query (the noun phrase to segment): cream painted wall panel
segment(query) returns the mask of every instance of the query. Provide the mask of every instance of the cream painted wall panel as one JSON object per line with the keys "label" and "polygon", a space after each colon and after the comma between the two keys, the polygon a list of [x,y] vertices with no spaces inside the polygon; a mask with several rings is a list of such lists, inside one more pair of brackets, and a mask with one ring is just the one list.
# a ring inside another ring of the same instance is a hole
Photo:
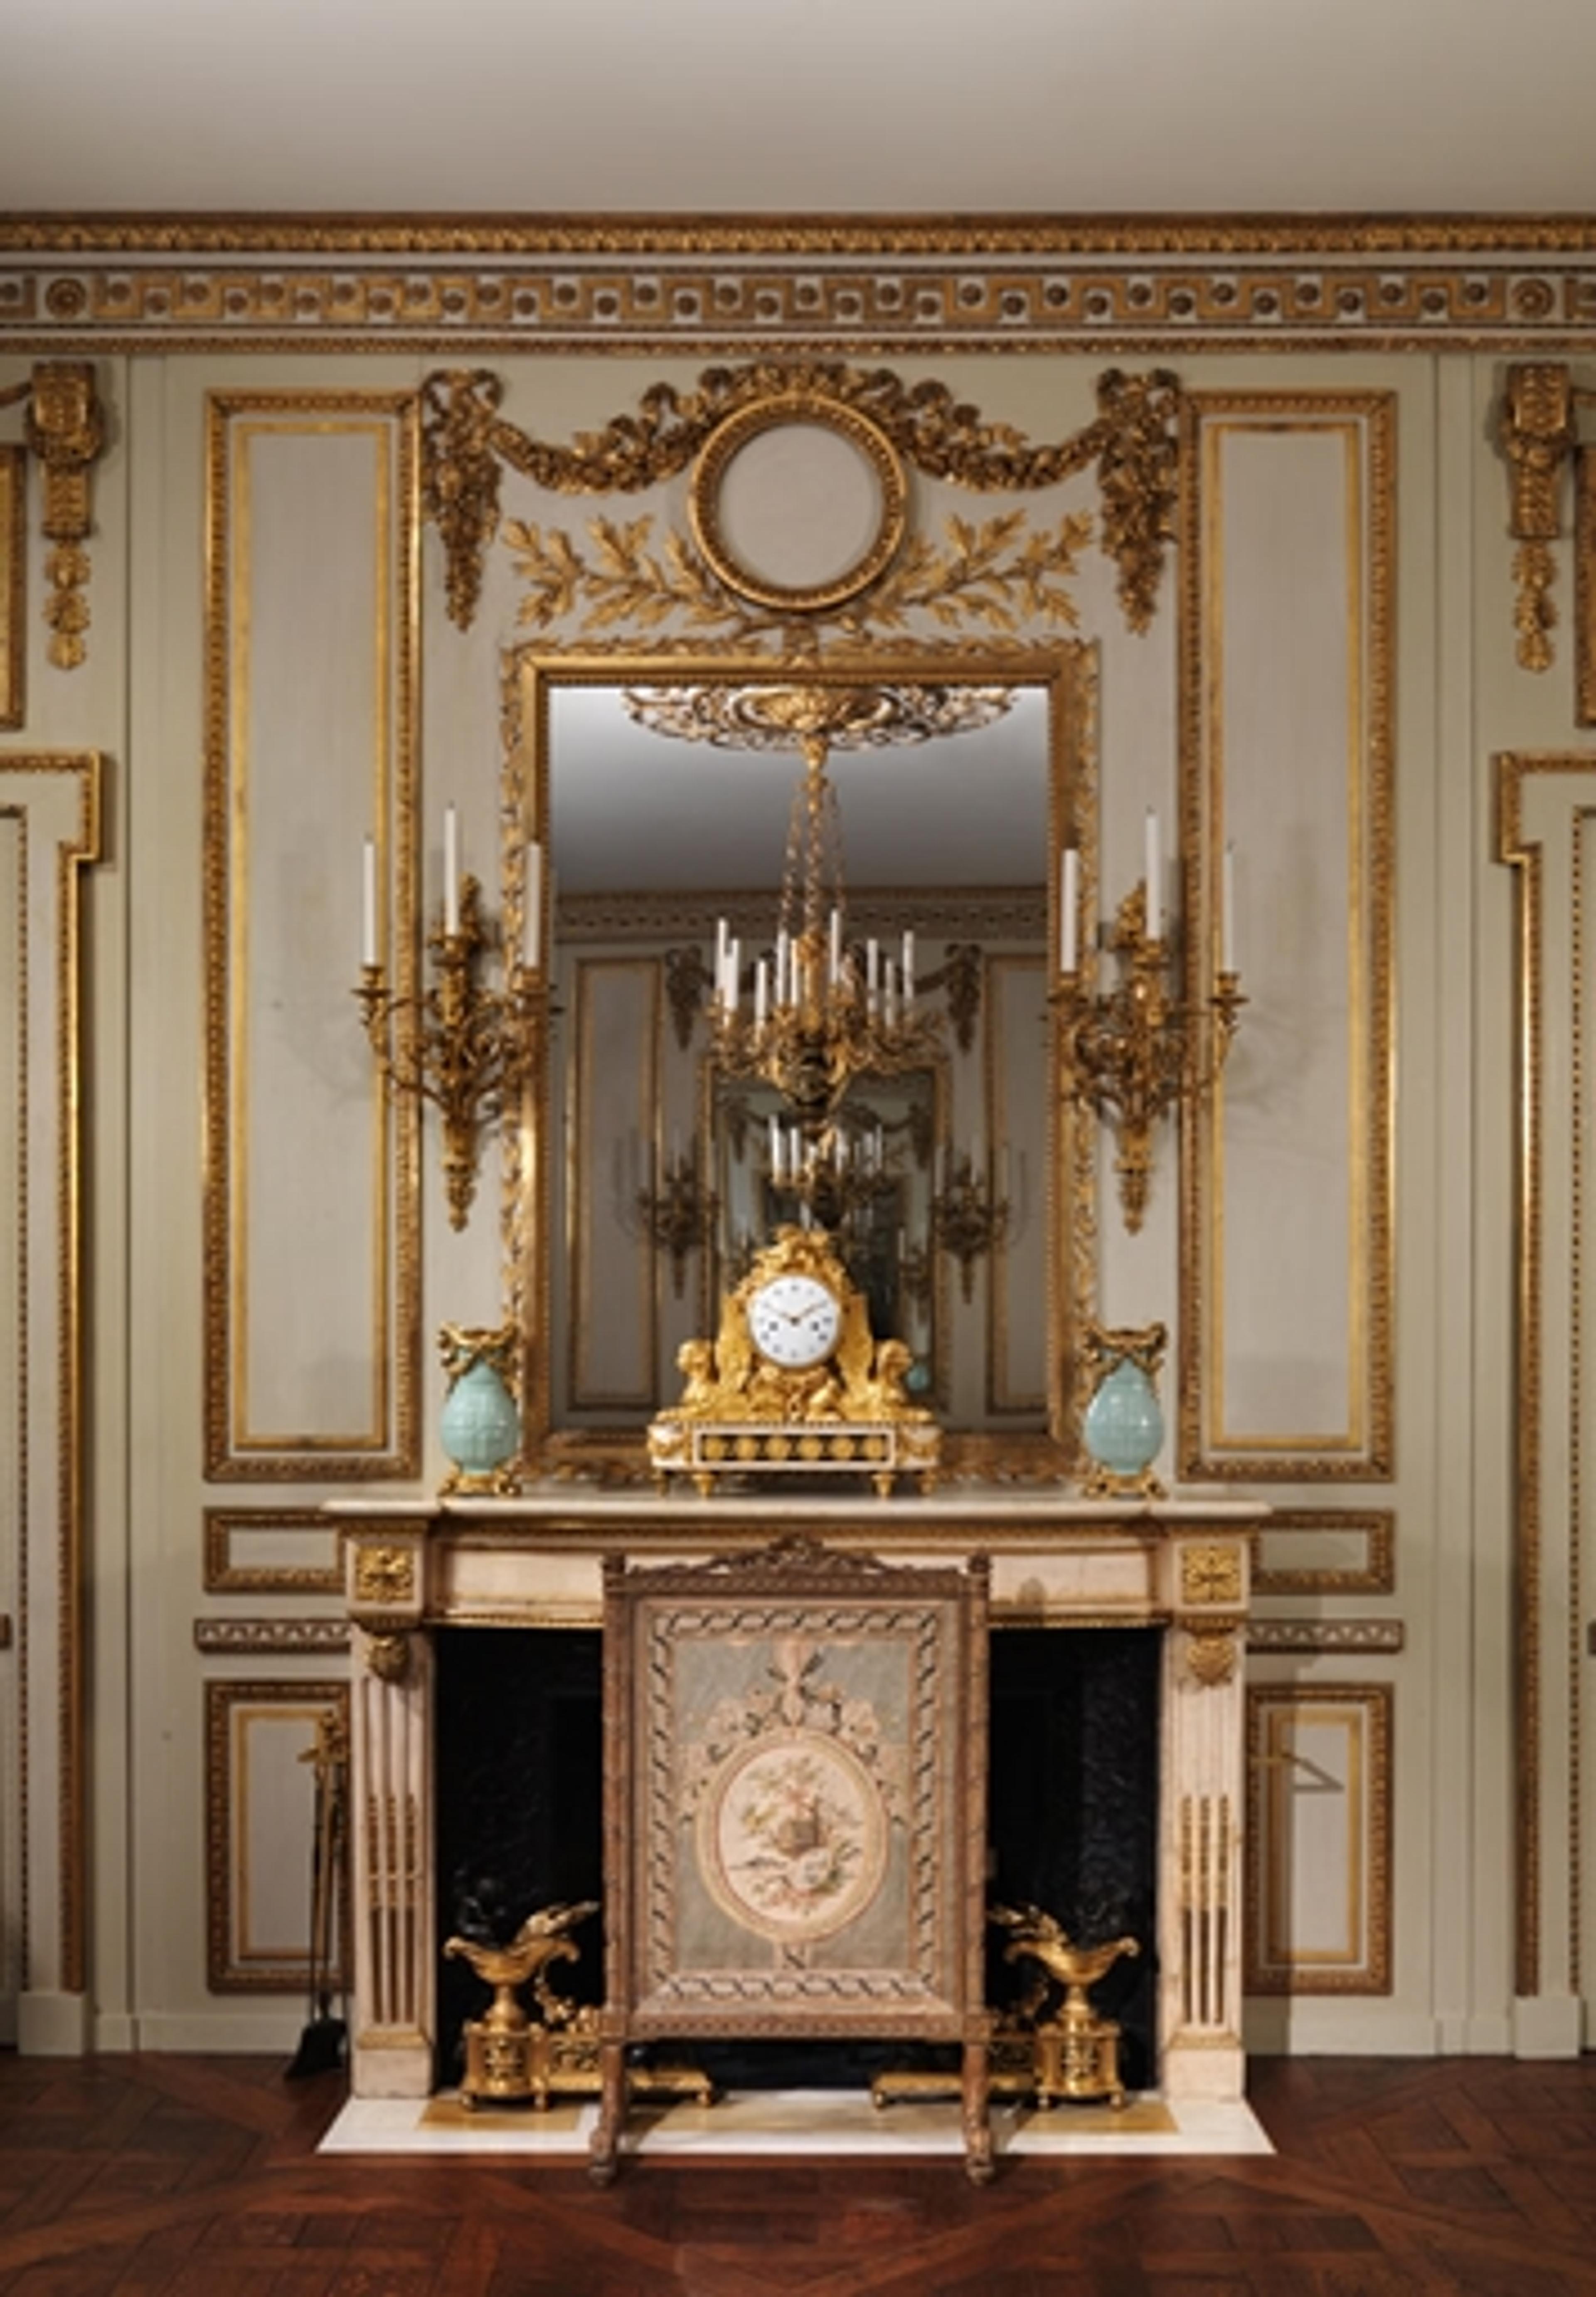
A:
{"label": "cream painted wall panel", "polygon": [[1238,846],[1238,901],[1246,946],[1238,952],[1251,1003],[1222,1088],[1222,1238],[1213,1277],[1214,1443],[1277,1444],[1300,1450],[1362,1440],[1353,1341],[1361,1223],[1356,1002],[1364,986],[1355,934],[1362,856],[1353,848],[1359,772],[1357,653],[1363,603],[1345,549],[1358,549],[1358,426],[1345,422],[1319,430],[1279,429],[1260,421],[1205,425],[1213,589],[1208,663],[1225,811],[1214,835]]}
{"label": "cream painted wall panel", "polygon": [[388,761],[392,493],[389,426],[240,420],[234,430],[240,470],[238,544],[248,630],[238,633],[245,758],[235,762],[245,851],[236,927],[243,986],[243,1033],[234,1050],[246,1082],[242,1143],[247,1172],[243,1389],[251,1432],[298,1430],[334,1437],[378,1433],[372,1384],[385,1322],[380,1231],[373,1230],[372,1198],[376,1196],[372,1070],[343,992],[359,959],[353,889],[360,841],[381,819]]}
{"label": "cream painted wall panel", "polygon": [[234,1441],[243,1448],[382,1448],[386,1436],[384,1382],[391,1316],[385,1151],[388,1117],[348,1000],[359,959],[358,889],[361,838],[385,827],[393,767],[392,675],[400,599],[393,596],[397,503],[391,424],[353,417],[235,415],[227,432],[233,474],[232,926],[235,1270]]}

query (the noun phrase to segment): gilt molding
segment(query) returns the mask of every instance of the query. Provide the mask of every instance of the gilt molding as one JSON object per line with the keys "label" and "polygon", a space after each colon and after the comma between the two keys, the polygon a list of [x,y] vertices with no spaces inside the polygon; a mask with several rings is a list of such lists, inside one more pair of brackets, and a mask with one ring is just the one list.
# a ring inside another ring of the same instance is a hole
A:
{"label": "gilt molding", "polygon": [[1596,334],[1596,219],[1564,217],[1087,218],[999,218],[974,225],[945,218],[378,218],[15,216],[0,220],[0,342],[33,351],[66,344],[116,352],[178,343],[189,348],[473,349],[733,354],[818,346],[870,356],[1072,349],[1158,354],[1169,347],[1569,349]]}

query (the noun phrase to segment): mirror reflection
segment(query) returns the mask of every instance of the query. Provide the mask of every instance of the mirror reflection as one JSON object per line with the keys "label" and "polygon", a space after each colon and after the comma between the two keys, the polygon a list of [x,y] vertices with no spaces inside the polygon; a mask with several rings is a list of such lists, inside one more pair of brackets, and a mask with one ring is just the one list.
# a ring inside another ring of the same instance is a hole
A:
{"label": "mirror reflection", "polygon": [[1054,790],[1057,657],[1043,677],[946,679],[777,672],[747,665],[636,666],[637,675],[538,664],[522,703],[541,739],[531,778],[534,815],[548,843],[556,1024],[547,1068],[549,1224],[544,1270],[554,1341],[544,1376],[547,1425],[564,1436],[633,1429],[678,1394],[680,1343],[716,1328],[720,1298],[783,1223],[825,1228],[868,1299],[873,1330],[910,1350],[909,1386],[955,1428],[1033,1433],[1049,1426],[1049,885],[1063,793]]}

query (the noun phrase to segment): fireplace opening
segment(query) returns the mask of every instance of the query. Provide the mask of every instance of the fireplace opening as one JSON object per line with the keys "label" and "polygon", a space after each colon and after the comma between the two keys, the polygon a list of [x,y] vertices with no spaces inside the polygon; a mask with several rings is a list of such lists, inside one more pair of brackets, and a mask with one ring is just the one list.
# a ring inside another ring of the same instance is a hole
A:
{"label": "fireplace opening", "polygon": [[[1119,1964],[1092,1995],[1095,2008],[1122,2023],[1121,2070],[1129,2088],[1151,2087],[1156,2079],[1155,2037],[1160,1629],[996,1627],[991,1640],[989,1824],[990,1900],[1000,1906],[1039,1905],[1083,1942],[1131,1934],[1142,1953]],[[436,1881],[439,1946],[457,1933],[504,1943],[537,1906],[602,1898],[601,1637],[597,1630],[446,1627],[437,1632]],[[941,2062],[935,2045],[855,2041],[685,2043],[663,2054],[695,2061],[725,2088],[861,2087],[883,2068]],[[463,2023],[483,2009],[484,1990],[461,1959],[439,1961],[436,2085],[452,2087],[463,2070]],[[573,1931],[580,1959],[555,1967],[552,1981],[578,2002],[599,2003],[604,1991],[601,1914]],[[1002,1931],[993,1929],[988,1959],[988,2001],[1000,2012],[1023,1990],[1025,1972],[1004,1962]]]}

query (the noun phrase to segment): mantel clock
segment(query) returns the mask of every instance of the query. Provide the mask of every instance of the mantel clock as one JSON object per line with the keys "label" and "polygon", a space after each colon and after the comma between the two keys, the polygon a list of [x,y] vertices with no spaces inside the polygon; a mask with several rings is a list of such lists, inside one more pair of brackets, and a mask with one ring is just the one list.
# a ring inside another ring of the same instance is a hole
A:
{"label": "mantel clock", "polygon": [[647,1430],[651,1469],[662,1491],[673,1475],[689,1476],[704,1496],[728,1478],[771,1474],[865,1473],[884,1496],[901,1474],[916,1478],[924,1492],[934,1487],[940,1459],[941,1430],[930,1411],[909,1401],[903,1384],[912,1354],[902,1340],[873,1338],[867,1305],[825,1231],[785,1226],[724,1302],[718,1337],[685,1342],[677,1357],[686,1382],[681,1401],[659,1413]]}

